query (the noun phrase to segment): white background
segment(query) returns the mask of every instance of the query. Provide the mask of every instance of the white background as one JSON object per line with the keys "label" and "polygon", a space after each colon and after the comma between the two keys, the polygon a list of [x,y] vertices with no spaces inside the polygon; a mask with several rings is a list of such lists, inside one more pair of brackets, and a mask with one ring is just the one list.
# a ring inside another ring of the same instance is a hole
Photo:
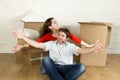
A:
{"label": "white background", "polygon": [[[23,28],[23,22],[20,21],[26,14],[30,12],[39,14],[39,20],[43,21],[47,19],[49,17],[53,17],[58,20],[59,24],[69,26],[69,27],[72,31],[72,32],[78,36],[79,36],[79,28],[80,28],[77,22],[84,21],[93,21],[106,22],[110,22],[114,24],[116,26],[120,27],[120,0],[0,0],[0,53],[12,53],[12,49],[15,44],[16,44],[16,40],[12,35],[12,31],[15,29],[19,28]],[[119,33],[120,35],[120,29],[118,28],[113,28],[112,31],[111,40],[109,48],[109,53],[120,53],[120,38]]]}

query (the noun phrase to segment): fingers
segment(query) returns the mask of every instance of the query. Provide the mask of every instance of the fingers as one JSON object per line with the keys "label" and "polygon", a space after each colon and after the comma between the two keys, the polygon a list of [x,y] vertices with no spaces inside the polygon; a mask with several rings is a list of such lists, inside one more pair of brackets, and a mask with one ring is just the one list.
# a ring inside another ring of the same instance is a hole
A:
{"label": "fingers", "polygon": [[16,53],[17,51],[13,49],[12,52]]}
{"label": "fingers", "polygon": [[12,51],[15,52],[19,51],[17,50],[17,46],[14,46]]}
{"label": "fingers", "polygon": [[24,29],[20,30],[14,30],[13,33],[14,37],[19,39],[23,39],[23,38],[25,35]]}
{"label": "fingers", "polygon": [[18,31],[15,29],[16,30],[12,31],[14,37],[17,38],[19,37],[17,37]]}
{"label": "fingers", "polygon": [[17,32],[15,31],[13,31],[13,35],[16,39],[17,37]]}
{"label": "fingers", "polygon": [[96,43],[99,43],[101,41],[98,39],[97,38]]}
{"label": "fingers", "polygon": [[15,46],[12,51],[12,52],[16,53],[17,52],[15,48]]}
{"label": "fingers", "polygon": [[94,46],[95,50],[96,53],[97,51],[102,49],[103,47],[103,42],[98,39],[95,44],[95,48]]}
{"label": "fingers", "polygon": [[19,45],[15,45],[17,46],[14,46],[12,51],[14,52],[18,52],[21,48],[21,46]]}

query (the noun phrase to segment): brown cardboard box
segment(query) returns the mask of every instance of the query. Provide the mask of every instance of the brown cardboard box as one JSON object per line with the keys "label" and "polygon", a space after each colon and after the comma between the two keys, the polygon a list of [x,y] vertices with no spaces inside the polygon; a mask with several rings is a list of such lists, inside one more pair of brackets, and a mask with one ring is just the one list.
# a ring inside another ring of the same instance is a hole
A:
{"label": "brown cardboard box", "polygon": [[95,53],[95,52],[90,53],[92,54],[87,54],[81,55],[80,60],[80,62],[86,64],[84,65],[95,66],[104,66],[106,65],[107,53],[108,48],[110,40],[110,35],[112,27],[110,26],[113,24],[109,23],[93,22],[79,22],[80,24],[80,38],[81,38],[88,43],[91,44],[95,43],[97,39],[101,39],[99,40],[103,41],[103,49]]}
{"label": "brown cardboard box", "polygon": [[34,29],[40,31],[41,31],[41,29],[43,26],[44,22],[24,22],[24,27],[27,28]]}

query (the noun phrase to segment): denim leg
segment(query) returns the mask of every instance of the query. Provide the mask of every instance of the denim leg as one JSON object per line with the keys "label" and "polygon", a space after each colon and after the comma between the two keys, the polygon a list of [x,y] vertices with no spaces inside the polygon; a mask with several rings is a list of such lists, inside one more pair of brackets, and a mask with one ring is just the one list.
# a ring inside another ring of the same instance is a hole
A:
{"label": "denim leg", "polygon": [[62,67],[62,72],[64,76],[64,80],[77,80],[77,78],[81,76],[85,71],[85,66],[82,64],[76,64],[72,65],[67,65]]}
{"label": "denim leg", "polygon": [[47,73],[51,80],[65,80],[63,78],[58,71],[56,66],[53,61],[50,57],[45,57],[42,61],[44,67]]}
{"label": "denim leg", "polygon": [[44,74],[46,74],[46,71],[43,65],[43,63],[40,68],[40,72]]}
{"label": "denim leg", "polygon": [[[44,74],[46,74],[46,71],[43,65],[43,63],[41,63],[40,72]],[[44,59],[44,58],[43,57],[43,59]]]}

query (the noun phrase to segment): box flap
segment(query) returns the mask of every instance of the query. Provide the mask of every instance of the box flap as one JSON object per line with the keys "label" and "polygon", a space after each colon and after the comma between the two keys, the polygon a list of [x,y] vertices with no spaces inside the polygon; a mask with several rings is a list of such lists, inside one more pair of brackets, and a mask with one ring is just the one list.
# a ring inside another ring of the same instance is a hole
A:
{"label": "box flap", "polygon": [[93,21],[89,22],[77,22],[80,24],[89,24],[100,25],[104,25],[110,27],[112,27],[113,24],[112,23],[104,22],[96,22]]}
{"label": "box flap", "polygon": [[111,26],[116,29],[120,29],[120,27],[118,26],[113,26],[115,25]]}

